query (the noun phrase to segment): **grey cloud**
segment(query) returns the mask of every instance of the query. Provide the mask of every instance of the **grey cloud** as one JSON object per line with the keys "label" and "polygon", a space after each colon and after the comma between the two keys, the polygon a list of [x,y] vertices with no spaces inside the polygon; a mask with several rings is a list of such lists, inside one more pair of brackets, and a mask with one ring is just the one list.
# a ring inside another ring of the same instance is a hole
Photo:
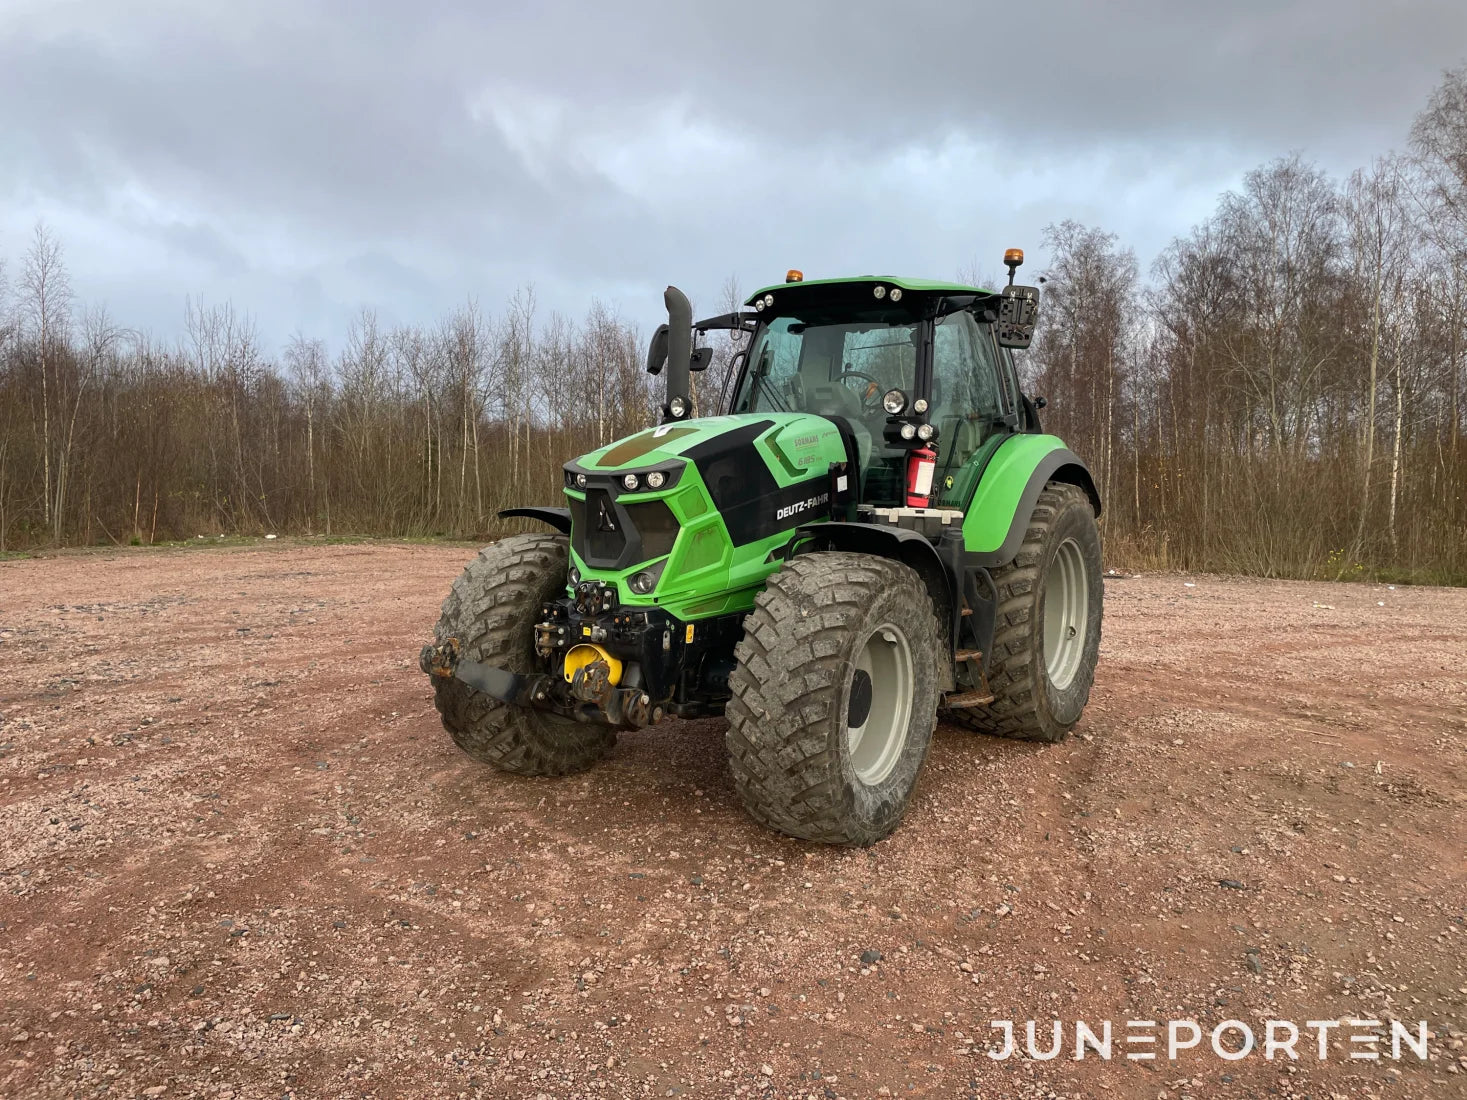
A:
{"label": "grey cloud", "polygon": [[1467,54],[1467,4],[1451,3],[1053,3],[1015,7],[920,3],[651,4],[299,3],[270,0],[210,10],[178,0],[119,6],[107,0],[15,0],[0,18],[0,255],[19,252],[30,222],[43,216],[63,233],[78,290],[107,296],[116,314],[166,333],[176,330],[184,292],[233,297],[276,339],[301,326],[338,339],[349,314],[364,303],[400,320],[427,320],[471,293],[493,306],[520,284],[535,282],[543,309],[578,311],[595,295],[651,322],[663,282],[677,280],[710,305],[729,271],[752,287],[791,264],[825,272],[894,270],[949,275],[1016,242],[1033,247],[1043,224],[1074,216],[1115,229],[1147,259],[1259,161],[1297,149],[1339,172],[1398,144],[1441,70]]}

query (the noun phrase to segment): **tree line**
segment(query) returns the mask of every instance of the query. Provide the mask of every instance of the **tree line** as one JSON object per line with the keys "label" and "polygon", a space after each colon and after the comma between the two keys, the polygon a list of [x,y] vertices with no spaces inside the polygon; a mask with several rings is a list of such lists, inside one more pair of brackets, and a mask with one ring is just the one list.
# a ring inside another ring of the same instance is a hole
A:
{"label": "tree line", "polygon": [[[1021,364],[1028,389],[1048,400],[1042,419],[1091,464],[1106,503],[1102,527],[1113,564],[1281,575],[1467,581],[1467,68],[1447,73],[1411,127],[1407,147],[1337,180],[1296,155],[1255,168],[1206,221],[1174,240],[1144,277],[1134,253],[1104,228],[1065,221],[1048,227],[1040,331]],[[281,349],[265,349],[252,321],[229,305],[187,304],[183,338],[168,345],[127,329],[71,292],[60,240],[39,226],[21,257],[0,272],[0,550],[70,544],[154,542],[222,533],[490,537],[507,529],[493,517],[501,507],[556,499],[563,461],[654,422],[661,385],[643,372],[644,339],[634,326],[599,302],[578,319],[541,311],[526,288],[491,315],[469,299],[431,325],[386,326],[364,309],[332,350],[319,336],[298,333]],[[713,367],[694,381],[699,411],[715,412],[733,347],[723,341]],[[736,308],[740,294],[730,279],[711,313]]]}
{"label": "tree line", "polygon": [[1102,229],[1065,222],[1046,231],[1050,255],[1040,333],[1027,359],[1031,382],[1051,402],[1044,420],[1093,464],[1109,514],[1103,523],[1112,555],[1138,565],[1292,576],[1415,578],[1467,583],[1467,457],[1463,441],[1467,384],[1467,74],[1467,68],[1447,73],[1411,127],[1407,151],[1385,156],[1337,181],[1295,155],[1248,172],[1240,190],[1223,195],[1213,215],[1167,247],[1143,282],[1134,254]]}

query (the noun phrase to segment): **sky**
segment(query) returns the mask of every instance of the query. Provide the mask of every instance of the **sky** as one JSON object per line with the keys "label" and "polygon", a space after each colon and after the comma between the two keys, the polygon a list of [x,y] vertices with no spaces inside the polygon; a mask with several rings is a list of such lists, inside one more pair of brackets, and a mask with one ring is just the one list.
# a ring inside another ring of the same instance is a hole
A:
{"label": "sky", "polygon": [[1236,0],[1059,0],[1025,5],[839,0],[785,0],[781,3],[321,0],[0,0],[0,252],[12,281],[38,221],[59,237],[78,300],[105,303],[115,320],[168,340],[182,331],[186,300],[234,303],[276,348],[297,330],[339,347],[351,317],[366,306],[388,323],[430,323],[471,296],[493,313],[520,287],[533,286],[537,310],[579,316],[596,297],[648,331],[659,320],[662,287],[674,282],[712,314],[731,275],[747,293],[799,266],[810,278],[867,273],[946,278],[972,271],[996,277],[1004,247],[1025,247],[1028,276],[1043,268],[1042,227],[1068,218],[1103,227],[1133,248],[1145,269],[1170,240],[1204,218],[1249,169],[1294,151],[1340,175],[1400,146],[1443,70],[1467,62],[1465,0]]}

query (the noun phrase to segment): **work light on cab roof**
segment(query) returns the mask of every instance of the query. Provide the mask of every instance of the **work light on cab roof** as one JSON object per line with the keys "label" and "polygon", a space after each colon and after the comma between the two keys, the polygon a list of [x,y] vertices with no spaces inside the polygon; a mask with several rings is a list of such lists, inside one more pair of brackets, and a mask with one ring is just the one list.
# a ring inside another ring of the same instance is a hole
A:
{"label": "work light on cab roof", "polygon": [[[1040,399],[1023,393],[1011,354],[1033,340],[1039,288],[1013,284],[1022,251],[1004,253],[1010,280],[1000,289],[886,275],[812,279],[791,268],[782,283],[760,287],[734,312],[695,321],[686,294],[666,288],[667,323],[653,332],[645,367],[665,383],[659,423],[565,463],[561,506],[511,508],[499,514],[548,524],[550,533],[513,536],[482,551],[455,585],[420,665],[430,674],[444,726],[472,757],[519,774],[567,774],[588,768],[611,750],[618,734],[675,719],[726,714],[729,758],[736,789],[754,818],[794,836],[840,844],[871,844],[896,828],[908,804],[940,709],[948,722],[1004,736],[1054,742],[1067,735],[1088,700],[1101,634],[1099,495],[1083,462],[1040,427]],[[690,376],[715,362],[715,347],[733,349],[721,391],[705,385],[695,409]]]}

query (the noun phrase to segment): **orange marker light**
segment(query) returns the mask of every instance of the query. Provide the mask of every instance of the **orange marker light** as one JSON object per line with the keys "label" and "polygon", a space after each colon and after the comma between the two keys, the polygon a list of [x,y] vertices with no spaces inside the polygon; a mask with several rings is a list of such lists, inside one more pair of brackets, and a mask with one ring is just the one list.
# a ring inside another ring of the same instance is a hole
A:
{"label": "orange marker light", "polygon": [[804,277],[802,271],[795,269],[788,269],[786,276],[786,283],[793,283],[802,282]]}
{"label": "orange marker light", "polygon": [[1005,266],[1021,266],[1024,260],[1024,254],[1022,249],[1016,248],[1010,248],[1005,251],[1004,256],[1004,261]]}

